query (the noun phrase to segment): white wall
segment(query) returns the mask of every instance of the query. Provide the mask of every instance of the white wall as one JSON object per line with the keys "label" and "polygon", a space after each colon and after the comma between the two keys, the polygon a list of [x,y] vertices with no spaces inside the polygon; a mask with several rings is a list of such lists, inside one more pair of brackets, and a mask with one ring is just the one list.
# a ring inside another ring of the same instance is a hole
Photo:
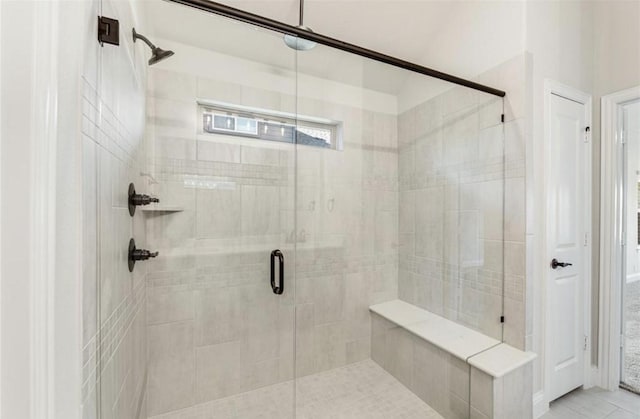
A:
{"label": "white wall", "polygon": [[640,84],[640,27],[638,23],[640,19],[640,2],[636,1],[620,1],[594,2],[594,34],[598,34],[594,38],[595,59],[593,63],[594,75],[594,87],[596,95],[601,96]]}
{"label": "white wall", "polygon": [[[2,263],[0,297],[0,328],[1,332],[0,363],[1,367],[0,386],[2,403],[0,413],[1,417],[29,417],[31,398],[30,390],[31,378],[28,373],[31,365],[27,349],[32,343],[30,339],[29,281],[31,256],[26,250],[31,246],[30,236],[24,232],[30,225],[29,214],[31,201],[21,190],[30,183],[30,152],[31,140],[30,121],[32,101],[30,79],[33,70],[34,52],[30,49],[33,41],[33,31],[21,29],[34,27],[34,5],[15,2],[1,2],[0,47],[2,64],[1,73],[2,108],[0,154],[2,201],[0,224],[2,231],[0,246]],[[15,201],[8,205],[8,197],[23,197]]]}
{"label": "white wall", "polygon": [[[81,380],[80,348],[79,283],[77,252],[82,243],[76,238],[79,230],[77,176],[60,181],[56,176],[64,170],[74,171],[78,166],[70,154],[77,154],[77,98],[65,77],[59,77],[58,63],[64,61],[68,75],[77,70],[78,57],[66,55],[77,43],[76,25],[60,25],[63,20],[76,18],[75,11],[67,8],[70,3],[56,2],[39,3],[7,1],[2,3],[2,134],[2,193],[4,197],[2,212],[2,320],[2,374],[1,379],[2,417],[43,417],[77,418],[80,414],[79,388]],[[64,43],[69,49],[60,51],[58,43]],[[57,118],[58,113],[71,116],[63,120]]]}

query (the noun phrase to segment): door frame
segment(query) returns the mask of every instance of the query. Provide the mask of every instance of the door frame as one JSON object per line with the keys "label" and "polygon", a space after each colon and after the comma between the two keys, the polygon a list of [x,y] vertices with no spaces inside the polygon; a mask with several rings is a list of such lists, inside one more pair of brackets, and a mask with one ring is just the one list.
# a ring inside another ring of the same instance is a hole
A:
{"label": "door frame", "polygon": [[[549,335],[551,329],[546,326],[552,323],[550,312],[547,308],[551,299],[549,286],[547,286],[548,280],[547,268],[549,243],[548,242],[546,202],[551,180],[549,174],[551,135],[550,113],[551,95],[557,95],[585,106],[585,122],[587,126],[592,127],[592,95],[550,79],[544,79],[544,178],[545,192],[544,197],[545,201],[544,228],[544,246],[545,264],[542,268],[545,273],[542,277],[542,291],[545,328],[544,326],[544,372],[545,404],[549,404],[549,390],[551,386],[551,363],[549,357],[551,352],[552,340]],[[589,204],[585,206],[583,215],[585,224],[586,244],[583,248],[582,255],[585,265],[584,273],[585,277],[591,279],[592,247],[591,231],[592,225],[592,179],[593,175],[592,154],[592,147],[588,147],[585,157],[586,170],[585,199]],[[589,337],[591,328],[591,281],[584,285],[583,318],[583,333],[586,337],[586,346],[583,369],[583,387],[587,388],[592,386],[590,361],[591,357],[591,346]],[[587,142],[591,144],[591,132],[585,133]]]}
{"label": "door frame", "polygon": [[600,234],[600,308],[599,319],[600,335],[599,344],[600,386],[613,391],[619,387],[620,379],[622,313],[620,303],[622,299],[623,261],[622,231],[623,225],[623,198],[616,195],[616,190],[621,187],[624,180],[621,172],[622,168],[616,156],[622,144],[622,134],[619,123],[622,107],[626,104],[640,98],[640,85],[601,97],[601,198],[600,209],[601,213]]}

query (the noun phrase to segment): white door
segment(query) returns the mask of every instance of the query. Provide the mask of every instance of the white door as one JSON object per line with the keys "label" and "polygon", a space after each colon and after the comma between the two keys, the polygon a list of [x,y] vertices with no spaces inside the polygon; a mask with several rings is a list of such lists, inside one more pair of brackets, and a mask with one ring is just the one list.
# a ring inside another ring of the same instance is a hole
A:
{"label": "white door", "polygon": [[547,275],[547,319],[548,323],[547,342],[548,353],[547,357],[550,391],[549,400],[553,400],[582,385],[584,376],[584,360],[586,345],[584,306],[584,294],[587,285],[590,259],[585,251],[588,238],[589,190],[591,186],[588,133],[586,122],[586,105],[551,93],[549,99],[548,120],[549,128],[546,155],[548,180],[547,185],[547,254],[548,258]]}

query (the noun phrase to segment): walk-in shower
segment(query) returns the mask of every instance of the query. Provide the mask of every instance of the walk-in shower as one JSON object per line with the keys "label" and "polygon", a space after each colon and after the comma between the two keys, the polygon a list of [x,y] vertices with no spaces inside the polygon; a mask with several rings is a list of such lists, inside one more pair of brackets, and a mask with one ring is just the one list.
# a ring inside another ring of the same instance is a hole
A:
{"label": "walk-in shower", "polygon": [[[160,253],[146,263],[144,328],[147,341],[146,415],[150,418],[450,418],[495,417],[481,401],[493,391],[497,373],[474,356],[505,343],[524,350],[524,277],[523,268],[524,228],[519,218],[523,201],[524,170],[517,143],[505,140],[505,128],[514,119],[503,99],[506,93],[490,85],[500,80],[503,69],[491,70],[470,81],[308,31],[205,0],[148,2],[146,20],[153,40],[176,53],[171,60],[149,62],[147,77],[146,173],[154,182],[135,187],[160,201],[140,208],[146,232],[144,247]],[[114,395],[102,390],[103,407]],[[297,48],[302,40],[313,43],[314,48]]]}

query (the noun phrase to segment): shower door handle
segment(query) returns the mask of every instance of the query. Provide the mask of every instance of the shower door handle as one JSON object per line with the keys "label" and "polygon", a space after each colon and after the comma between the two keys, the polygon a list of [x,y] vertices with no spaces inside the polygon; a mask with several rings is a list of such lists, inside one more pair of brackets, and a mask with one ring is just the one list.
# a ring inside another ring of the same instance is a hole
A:
{"label": "shower door handle", "polygon": [[[280,250],[276,249],[271,252],[271,267],[270,271],[271,281],[271,286],[274,293],[278,295],[282,294],[284,289],[284,263],[283,254]],[[276,286],[275,279],[275,258],[277,257],[279,261],[279,279],[278,286]]]}

